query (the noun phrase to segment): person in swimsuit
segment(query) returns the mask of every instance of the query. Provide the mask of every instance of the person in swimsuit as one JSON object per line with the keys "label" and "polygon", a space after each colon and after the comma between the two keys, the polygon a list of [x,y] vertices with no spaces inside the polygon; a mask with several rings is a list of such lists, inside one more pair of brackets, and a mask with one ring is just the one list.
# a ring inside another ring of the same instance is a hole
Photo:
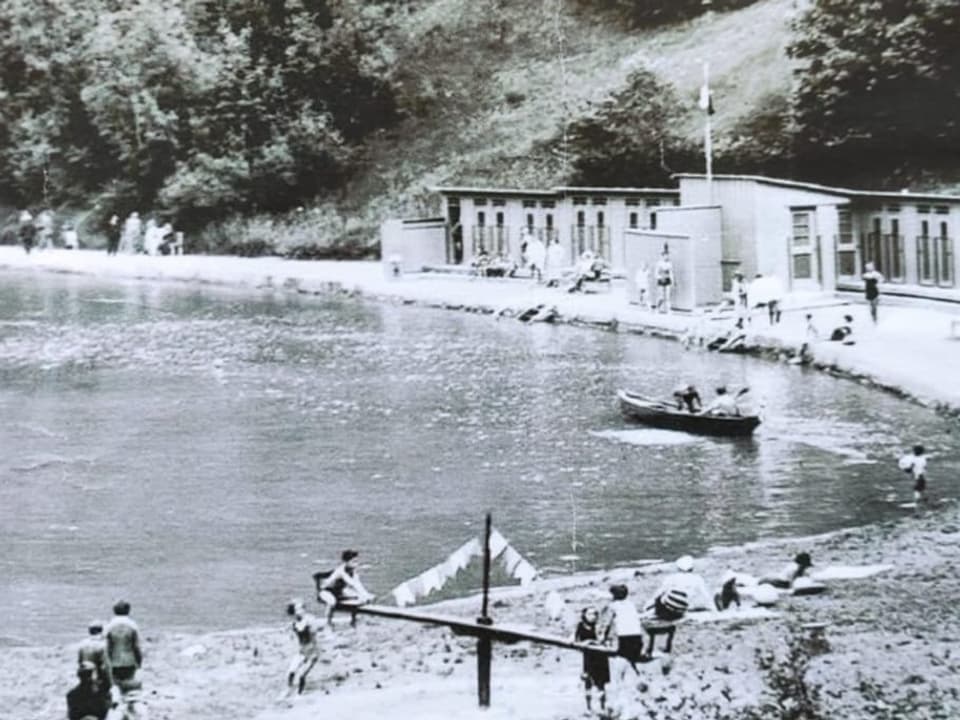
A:
{"label": "person in swimsuit", "polygon": [[[345,550],[341,555],[341,564],[329,573],[316,573],[314,576],[318,592],[317,599],[325,608],[325,623],[332,629],[332,616],[335,609],[341,603],[357,605],[373,600],[374,595],[368,592],[360,580],[357,571],[357,560],[359,553],[354,550]],[[355,625],[356,617],[355,612],[351,619],[351,626]]]}
{"label": "person in swimsuit", "polygon": [[870,315],[875,325],[878,321],[879,283],[884,282],[884,276],[876,270],[872,261],[865,264],[865,271],[862,276],[864,287],[865,296],[870,308]]}
{"label": "person in swimsuit", "polygon": [[317,663],[319,659],[319,646],[317,640],[317,634],[322,626],[321,622],[313,615],[307,612],[301,600],[294,599],[287,605],[287,614],[293,618],[291,628],[298,641],[298,649],[290,664],[287,677],[288,694],[296,684],[298,695],[304,692],[307,675]]}
{"label": "person in swimsuit", "polygon": [[[605,709],[606,701],[606,686],[610,680],[609,658],[604,654],[585,650],[583,654],[583,661],[581,677],[584,683],[586,707],[588,712],[592,710],[592,690],[596,689],[600,710]],[[592,644],[600,644],[601,638],[598,629],[599,611],[591,606],[583,609],[580,620],[574,634],[574,641],[579,643]]]}

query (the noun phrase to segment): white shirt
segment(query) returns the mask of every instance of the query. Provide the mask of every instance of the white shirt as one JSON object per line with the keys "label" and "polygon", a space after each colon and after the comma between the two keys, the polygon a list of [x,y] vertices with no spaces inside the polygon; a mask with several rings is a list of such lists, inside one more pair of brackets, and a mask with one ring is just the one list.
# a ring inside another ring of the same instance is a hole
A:
{"label": "white shirt", "polygon": [[637,610],[636,606],[628,599],[613,601],[609,607],[613,615],[613,627],[618,637],[633,636],[643,634],[643,630]]}
{"label": "white shirt", "polygon": [[926,473],[927,457],[924,455],[905,455],[900,459],[899,464],[904,471],[912,471],[913,478],[918,478]]}

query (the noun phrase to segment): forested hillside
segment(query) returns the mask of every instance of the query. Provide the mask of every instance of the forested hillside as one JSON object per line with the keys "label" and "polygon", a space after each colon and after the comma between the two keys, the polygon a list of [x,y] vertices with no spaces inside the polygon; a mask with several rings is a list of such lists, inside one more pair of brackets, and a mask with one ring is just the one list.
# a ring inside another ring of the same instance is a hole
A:
{"label": "forested hillside", "polygon": [[765,173],[823,182],[881,187],[943,187],[960,175],[960,68],[955,39],[960,26],[960,4],[952,0],[712,0],[174,0],[161,4],[140,0],[0,0],[0,194],[21,207],[74,209],[90,235],[111,212],[159,213],[190,232],[195,250],[316,254],[363,252],[383,217],[436,212],[430,187],[439,184],[546,186],[559,183],[662,184],[675,172],[701,169],[702,111],[697,103],[704,61],[710,61],[716,170]]}

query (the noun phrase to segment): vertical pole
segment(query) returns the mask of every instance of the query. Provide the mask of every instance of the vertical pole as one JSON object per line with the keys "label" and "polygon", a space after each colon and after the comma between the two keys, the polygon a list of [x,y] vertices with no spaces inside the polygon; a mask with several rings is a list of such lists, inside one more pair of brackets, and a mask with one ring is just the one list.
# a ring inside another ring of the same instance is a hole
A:
{"label": "vertical pole", "polygon": [[704,109],[705,121],[704,136],[705,170],[708,193],[708,203],[713,204],[712,165],[712,138],[711,115],[710,111],[711,103],[709,85],[709,62],[705,60],[703,64],[704,86],[704,102],[706,106]]}
{"label": "vertical pole", "polygon": [[[477,646],[477,655],[478,703],[481,708],[489,707],[491,698],[491,676],[492,642],[491,637],[485,633],[478,637]],[[492,525],[491,513],[487,513],[485,522],[483,568],[482,610],[477,622],[483,625],[492,625],[492,620],[488,614],[491,557],[490,548],[490,540]]]}

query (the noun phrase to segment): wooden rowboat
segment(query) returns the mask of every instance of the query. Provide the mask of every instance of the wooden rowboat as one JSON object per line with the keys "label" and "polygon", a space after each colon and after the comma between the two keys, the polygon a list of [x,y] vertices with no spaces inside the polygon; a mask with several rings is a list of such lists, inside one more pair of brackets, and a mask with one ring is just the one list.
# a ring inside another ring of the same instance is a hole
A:
{"label": "wooden rowboat", "polygon": [[624,390],[619,390],[617,395],[621,411],[626,418],[654,427],[697,434],[737,437],[750,436],[761,422],[759,416],[729,416],[695,413],[678,410],[674,406]]}

